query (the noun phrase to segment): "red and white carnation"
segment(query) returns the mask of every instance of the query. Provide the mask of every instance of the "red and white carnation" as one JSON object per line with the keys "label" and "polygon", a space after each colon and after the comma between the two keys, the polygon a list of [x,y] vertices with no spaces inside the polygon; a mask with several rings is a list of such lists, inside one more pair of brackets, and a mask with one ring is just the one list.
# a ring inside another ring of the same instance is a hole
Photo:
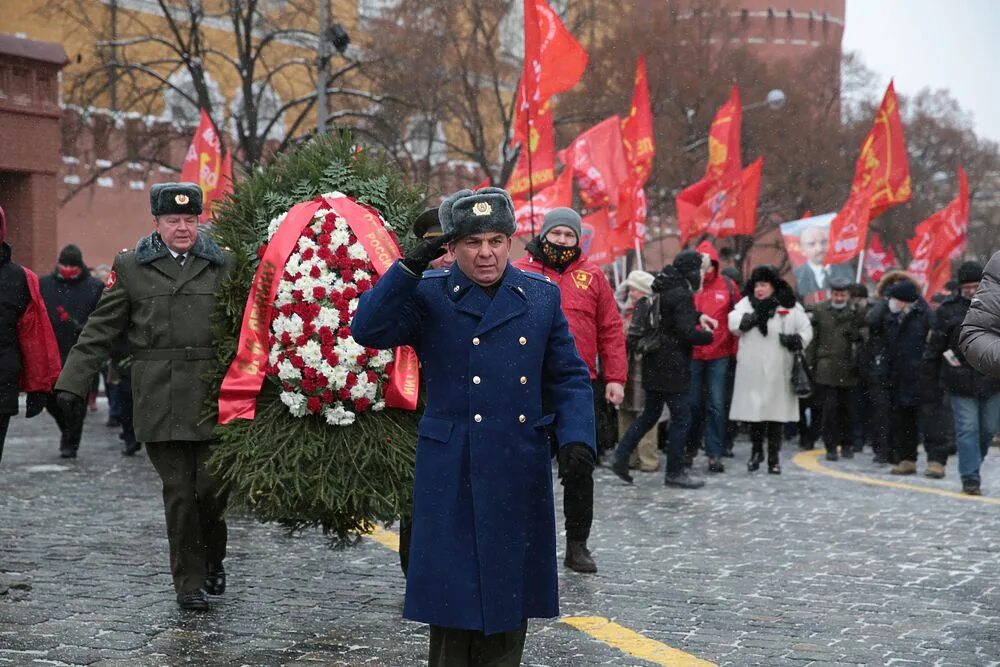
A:
{"label": "red and white carnation", "polygon": [[[282,386],[280,398],[294,417],[320,413],[330,425],[351,425],[359,412],[385,408],[384,395],[393,361],[393,351],[367,348],[357,343],[351,335],[350,322],[358,306],[358,297],[377,282],[377,274],[364,249],[344,219],[326,207],[321,207],[305,228],[287,262],[277,290],[270,332],[267,374],[277,376]],[[268,241],[275,235],[286,213],[269,222]],[[345,196],[339,192],[322,196],[328,200]]]}

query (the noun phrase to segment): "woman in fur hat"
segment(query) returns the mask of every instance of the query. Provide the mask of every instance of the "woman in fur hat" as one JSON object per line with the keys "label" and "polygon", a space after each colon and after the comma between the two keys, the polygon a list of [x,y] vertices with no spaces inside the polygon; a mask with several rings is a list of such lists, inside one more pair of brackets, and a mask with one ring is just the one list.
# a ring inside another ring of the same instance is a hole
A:
{"label": "woman in fur hat", "polygon": [[729,328],[739,339],[733,400],[729,416],[731,420],[749,422],[751,426],[752,454],[748,464],[748,471],[756,471],[763,460],[763,444],[766,436],[768,444],[768,473],[780,474],[779,454],[784,423],[799,420],[798,399],[791,387],[791,375],[794,353],[805,348],[812,339],[812,328],[804,309],[796,301],[793,291],[772,266],[764,265],[754,269],[745,287],[745,296],[729,315]]}

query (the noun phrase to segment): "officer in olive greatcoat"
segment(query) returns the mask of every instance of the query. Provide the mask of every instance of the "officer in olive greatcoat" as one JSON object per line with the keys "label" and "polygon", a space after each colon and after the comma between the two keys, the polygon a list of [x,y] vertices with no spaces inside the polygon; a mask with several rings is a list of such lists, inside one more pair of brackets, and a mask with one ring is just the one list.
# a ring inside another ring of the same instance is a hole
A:
{"label": "officer in olive greatcoat", "polygon": [[205,415],[209,397],[218,390],[203,380],[217,362],[211,325],[220,287],[233,267],[233,258],[197,228],[203,196],[198,185],[190,183],[164,183],[153,185],[150,194],[155,232],[139,241],[134,251],[124,251],[116,257],[103,294],[67,359],[56,386],[57,401],[72,409],[83,401],[102,362],[108,359],[118,336],[126,331],[131,356],[136,440],[146,443],[148,455],[161,478],[173,579],[180,607],[199,611],[209,609],[206,594],[219,595],[225,591],[224,561],[228,531],[223,517],[226,501],[219,478],[207,468],[216,420]]}
{"label": "officer in olive greatcoat", "polygon": [[[384,349],[409,344],[416,349],[426,381],[426,408],[419,424],[414,484],[412,541],[403,616],[430,625],[430,666],[490,665],[501,667],[520,664],[528,618],[558,616],[552,472],[547,431],[553,427],[560,445],[559,460],[575,472],[593,469],[595,432],[593,398],[588,368],[580,358],[561,309],[559,289],[547,278],[512,267],[507,261],[515,226],[511,197],[501,189],[487,188],[475,192],[463,190],[444,200],[438,212],[444,235],[423,241],[387,271],[372,290],[363,294],[351,328],[359,344]],[[456,263],[449,269],[423,271],[448,243]],[[551,412],[543,411],[543,397]]]}

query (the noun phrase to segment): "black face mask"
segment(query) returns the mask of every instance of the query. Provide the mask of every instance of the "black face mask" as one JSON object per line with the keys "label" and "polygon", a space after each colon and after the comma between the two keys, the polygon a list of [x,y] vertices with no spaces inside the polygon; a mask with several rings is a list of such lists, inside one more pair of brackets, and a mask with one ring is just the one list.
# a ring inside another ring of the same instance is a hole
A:
{"label": "black face mask", "polygon": [[567,247],[554,244],[546,240],[541,240],[540,247],[544,263],[548,266],[557,270],[561,270],[579,258],[582,250],[579,246]]}

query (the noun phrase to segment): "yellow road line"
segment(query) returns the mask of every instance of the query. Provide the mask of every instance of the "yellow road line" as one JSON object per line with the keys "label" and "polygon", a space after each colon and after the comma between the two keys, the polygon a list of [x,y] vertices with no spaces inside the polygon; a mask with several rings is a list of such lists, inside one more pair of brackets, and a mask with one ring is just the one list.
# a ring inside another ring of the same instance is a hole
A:
{"label": "yellow road line", "polygon": [[399,537],[397,533],[376,526],[368,536],[369,537],[383,546],[393,551],[398,553],[399,549]]}
{"label": "yellow road line", "polygon": [[[687,667],[714,666],[714,663],[708,662],[644,636],[601,617],[564,617],[561,621],[627,654],[657,665],[668,665],[672,667]],[[395,532],[376,526],[368,536],[381,545],[395,552],[399,551],[399,537]]]}
{"label": "yellow road line", "polygon": [[564,617],[561,621],[591,636],[600,641],[629,655],[657,665],[675,667],[714,667],[714,663],[706,661],[647,637],[602,617]]}
{"label": "yellow road line", "polygon": [[841,479],[871,485],[918,492],[948,497],[955,499],[1000,505],[1000,498],[981,496],[975,496],[933,487],[886,480],[859,474],[845,472],[833,469],[821,464],[818,459],[826,450],[812,450],[798,453],[793,458],[793,463],[806,470]]}

